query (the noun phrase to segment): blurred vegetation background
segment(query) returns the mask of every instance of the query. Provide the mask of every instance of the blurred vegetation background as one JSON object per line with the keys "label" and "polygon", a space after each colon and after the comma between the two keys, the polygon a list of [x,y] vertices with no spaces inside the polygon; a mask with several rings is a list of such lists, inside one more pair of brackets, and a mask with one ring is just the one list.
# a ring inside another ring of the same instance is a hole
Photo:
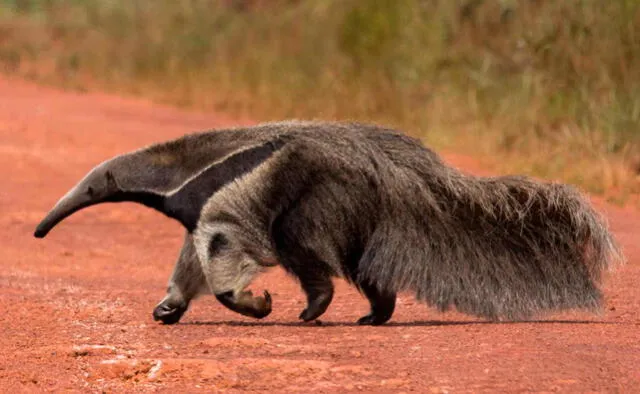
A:
{"label": "blurred vegetation background", "polygon": [[0,66],[2,72],[74,89],[91,89],[144,96],[160,101],[207,110],[221,110],[264,121],[288,117],[366,120],[397,126],[437,148],[473,155],[498,171],[523,173],[569,182],[620,201],[640,190],[640,0],[261,0],[0,0]]}

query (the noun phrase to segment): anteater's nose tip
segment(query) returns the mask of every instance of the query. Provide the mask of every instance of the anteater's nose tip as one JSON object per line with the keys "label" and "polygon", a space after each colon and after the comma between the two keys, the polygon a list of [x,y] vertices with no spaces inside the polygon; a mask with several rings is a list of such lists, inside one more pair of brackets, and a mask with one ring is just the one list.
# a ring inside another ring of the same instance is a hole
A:
{"label": "anteater's nose tip", "polygon": [[38,226],[34,232],[34,237],[39,238],[43,238],[47,235],[48,231],[40,226]]}

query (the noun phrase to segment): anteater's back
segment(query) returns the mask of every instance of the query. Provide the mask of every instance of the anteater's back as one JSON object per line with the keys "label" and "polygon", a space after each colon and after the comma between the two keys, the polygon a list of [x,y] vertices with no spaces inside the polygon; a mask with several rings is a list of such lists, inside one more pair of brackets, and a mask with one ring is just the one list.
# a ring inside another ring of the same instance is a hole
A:
{"label": "anteater's back", "polygon": [[341,274],[356,282],[370,282],[387,292],[415,291],[418,298],[444,311],[452,306],[463,312],[495,319],[521,319],[542,311],[575,308],[598,310],[603,299],[598,286],[601,275],[620,255],[605,222],[578,191],[571,186],[538,182],[522,177],[479,178],[465,175],[442,162],[436,154],[415,140],[393,130],[358,124],[307,124],[298,162],[305,162],[305,171],[298,168],[282,170],[287,173],[305,172],[304,180],[311,181],[307,192],[278,223],[289,242],[325,256],[328,267],[325,272]]}

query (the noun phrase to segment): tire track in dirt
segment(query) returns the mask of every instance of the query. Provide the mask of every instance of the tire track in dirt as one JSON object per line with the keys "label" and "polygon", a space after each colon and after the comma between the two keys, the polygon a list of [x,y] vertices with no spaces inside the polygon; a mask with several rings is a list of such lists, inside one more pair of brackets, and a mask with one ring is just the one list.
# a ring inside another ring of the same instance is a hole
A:
{"label": "tire track in dirt", "polygon": [[[265,321],[254,321],[227,311],[210,297],[197,300],[178,326],[164,326],[153,323],[150,312],[162,295],[183,237],[181,228],[175,223],[150,210],[133,204],[102,205],[76,214],[42,241],[32,238],[33,228],[57,198],[97,163],[119,153],[190,132],[232,124],[250,124],[215,114],[193,113],[151,103],[99,94],[74,94],[0,77],[0,163],[6,184],[0,189],[0,237],[3,269],[0,275],[1,328],[0,345],[0,391],[92,391],[143,392],[160,390],[201,391],[365,391],[369,392],[522,391],[609,391],[632,392],[640,390],[640,292],[636,291],[640,272],[639,235],[640,213],[597,203],[605,211],[630,261],[606,280],[607,311],[602,317],[576,313],[548,316],[538,322],[491,324],[454,313],[439,314],[403,294],[391,323],[382,327],[357,327],[352,323],[367,310],[367,303],[352,289],[339,282],[335,299],[320,326],[299,324],[296,319],[305,299],[297,284],[277,269],[258,279],[253,289],[269,288],[274,298],[274,311]],[[466,157],[445,156],[470,172],[481,173]]]}

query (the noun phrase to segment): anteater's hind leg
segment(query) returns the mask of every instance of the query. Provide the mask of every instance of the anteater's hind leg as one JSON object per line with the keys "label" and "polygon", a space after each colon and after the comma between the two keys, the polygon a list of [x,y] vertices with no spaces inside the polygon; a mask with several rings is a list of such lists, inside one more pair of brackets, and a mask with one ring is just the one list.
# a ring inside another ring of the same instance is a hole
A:
{"label": "anteater's hind leg", "polygon": [[306,275],[299,277],[301,285],[307,296],[307,306],[300,315],[299,318],[306,322],[316,319],[322,315],[327,309],[331,302],[333,297],[334,287],[330,277],[324,276],[320,276],[310,277]]}
{"label": "anteater's hind leg", "polygon": [[363,325],[379,325],[383,324],[389,320],[394,312],[396,300],[396,294],[394,293],[382,292],[375,286],[368,283],[361,283],[359,286],[362,291],[369,300],[371,307],[371,311],[368,315],[364,316],[358,320],[358,324]]}

